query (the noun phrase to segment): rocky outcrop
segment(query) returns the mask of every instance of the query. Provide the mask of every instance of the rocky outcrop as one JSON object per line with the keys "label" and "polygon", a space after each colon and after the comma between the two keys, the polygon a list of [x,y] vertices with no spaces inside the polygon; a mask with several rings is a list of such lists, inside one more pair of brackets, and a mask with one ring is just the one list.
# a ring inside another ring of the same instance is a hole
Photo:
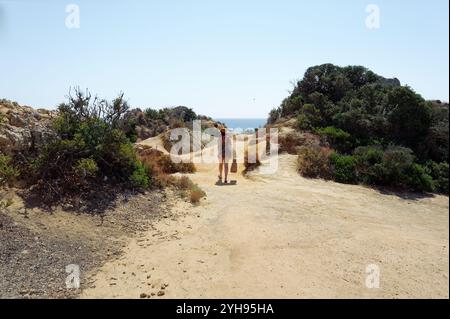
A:
{"label": "rocky outcrop", "polygon": [[399,79],[395,78],[385,78],[381,76],[379,76],[378,82],[382,84],[382,85],[389,86],[397,87],[401,86],[401,83]]}
{"label": "rocky outcrop", "polygon": [[56,112],[43,109],[36,109],[26,106],[22,106],[17,103],[2,99],[0,102],[0,151],[4,153],[20,152],[29,150],[39,146],[45,143],[52,138],[53,134],[50,128],[51,121],[55,116]]}

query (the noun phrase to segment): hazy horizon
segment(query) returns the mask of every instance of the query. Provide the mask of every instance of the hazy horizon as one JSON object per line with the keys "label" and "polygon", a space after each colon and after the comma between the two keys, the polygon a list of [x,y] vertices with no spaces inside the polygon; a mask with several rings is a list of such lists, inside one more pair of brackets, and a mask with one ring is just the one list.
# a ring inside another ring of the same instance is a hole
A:
{"label": "hazy horizon", "polygon": [[[358,0],[341,2],[320,0],[313,3],[297,1],[230,1],[226,3],[167,1],[163,3],[152,1],[69,1],[44,0],[37,2],[0,0],[0,66],[2,73],[0,80],[0,98],[5,98],[38,108],[54,108],[65,99],[70,87],[87,88],[101,98],[112,99],[122,90],[133,108],[157,108],[183,105],[193,108],[195,112],[216,118],[266,118],[269,111],[278,106],[292,88],[291,82],[300,79],[308,67],[325,63],[340,65],[362,65],[387,78],[397,78],[427,99],[449,100],[448,25],[448,0],[438,0],[430,2],[390,1],[366,1]],[[380,28],[368,29],[366,6],[372,2],[380,8]],[[80,28],[67,28],[66,5],[72,3],[78,5]]]}

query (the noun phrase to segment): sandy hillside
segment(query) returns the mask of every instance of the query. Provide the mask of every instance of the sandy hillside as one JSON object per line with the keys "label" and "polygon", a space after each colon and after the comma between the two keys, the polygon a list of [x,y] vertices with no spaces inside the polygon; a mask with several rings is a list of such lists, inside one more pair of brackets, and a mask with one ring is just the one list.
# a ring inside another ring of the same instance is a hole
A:
{"label": "sandy hillside", "polygon": [[[254,170],[247,179],[240,174],[231,174],[237,185],[215,186],[217,174],[215,165],[197,165],[198,172],[190,176],[207,194],[207,198],[197,207],[181,201],[174,202],[174,212],[184,217],[163,220],[155,224],[153,229],[131,242],[120,259],[106,264],[96,273],[94,286],[83,291],[83,298],[122,297],[139,298],[142,293],[152,298],[343,298],[347,297],[368,298],[385,298],[449,297],[449,200],[445,196],[420,197],[413,194],[383,194],[376,190],[363,187],[302,178],[295,171],[295,156],[281,154],[277,174],[264,175]],[[366,284],[366,266],[376,264],[380,271],[380,289],[367,289]],[[157,138],[143,143],[163,148]]]}

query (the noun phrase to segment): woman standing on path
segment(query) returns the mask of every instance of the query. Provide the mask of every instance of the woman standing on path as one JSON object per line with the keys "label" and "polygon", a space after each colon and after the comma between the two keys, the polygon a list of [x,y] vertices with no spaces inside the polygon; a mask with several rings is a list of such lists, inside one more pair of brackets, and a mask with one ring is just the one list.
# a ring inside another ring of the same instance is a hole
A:
{"label": "woman standing on path", "polygon": [[222,127],[220,130],[220,136],[218,140],[218,149],[219,171],[219,182],[222,183],[222,175],[223,177],[222,171],[224,171],[225,178],[224,183],[227,184],[228,182],[228,172],[229,162],[232,157],[232,143],[230,138],[226,131],[226,129]]}

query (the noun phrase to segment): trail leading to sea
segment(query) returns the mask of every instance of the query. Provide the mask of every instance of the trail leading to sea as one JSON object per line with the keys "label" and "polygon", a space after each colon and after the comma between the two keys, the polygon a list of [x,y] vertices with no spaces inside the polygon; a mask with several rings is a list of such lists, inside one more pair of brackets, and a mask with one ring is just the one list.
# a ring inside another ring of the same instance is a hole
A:
{"label": "trail leading to sea", "polygon": [[[449,253],[449,202],[446,196],[420,197],[385,193],[365,187],[303,178],[296,171],[296,156],[284,154],[279,156],[279,168],[275,175],[263,175],[257,169],[245,177],[240,173],[230,175],[238,184],[230,186],[216,186],[217,172],[216,165],[197,164],[197,173],[188,176],[207,193],[206,199],[197,207],[175,197],[171,198],[172,214],[154,224],[152,228],[130,242],[119,259],[107,263],[94,274],[92,284],[82,292],[82,298],[350,298],[409,298],[448,297]],[[366,288],[366,266],[376,264],[380,270],[380,289]],[[142,143],[162,150],[162,144],[158,137]]]}

